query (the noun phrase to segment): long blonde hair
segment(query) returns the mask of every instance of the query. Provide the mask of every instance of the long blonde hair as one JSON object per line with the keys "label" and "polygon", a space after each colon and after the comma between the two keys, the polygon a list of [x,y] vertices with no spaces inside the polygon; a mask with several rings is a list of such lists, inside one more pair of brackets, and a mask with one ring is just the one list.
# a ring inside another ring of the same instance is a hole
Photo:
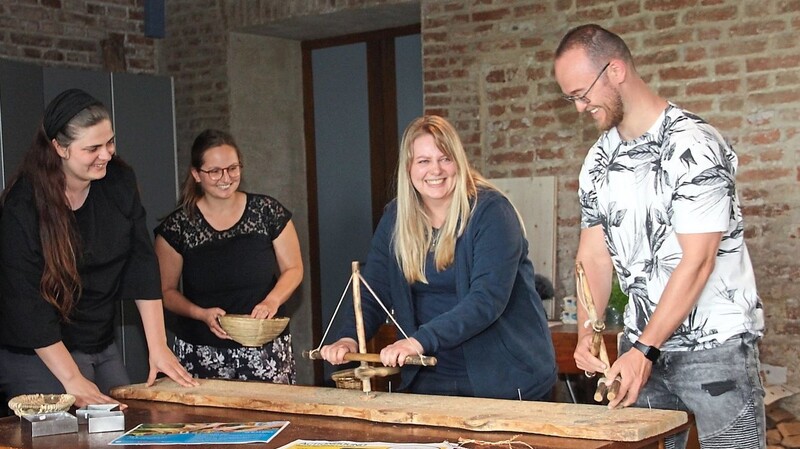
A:
{"label": "long blonde hair", "polygon": [[[408,283],[419,282],[427,283],[425,273],[426,257],[433,247],[436,270],[442,271],[453,263],[454,259],[456,241],[464,232],[474,207],[474,201],[479,187],[493,189],[497,189],[470,166],[462,143],[454,127],[444,118],[433,115],[426,115],[413,120],[406,129],[401,140],[397,177],[397,217],[394,230],[393,242],[396,259]],[[409,174],[413,160],[413,142],[422,135],[431,135],[437,148],[455,163],[456,169],[454,190],[452,200],[444,222],[435,240],[429,217],[421,198],[412,183]]]}

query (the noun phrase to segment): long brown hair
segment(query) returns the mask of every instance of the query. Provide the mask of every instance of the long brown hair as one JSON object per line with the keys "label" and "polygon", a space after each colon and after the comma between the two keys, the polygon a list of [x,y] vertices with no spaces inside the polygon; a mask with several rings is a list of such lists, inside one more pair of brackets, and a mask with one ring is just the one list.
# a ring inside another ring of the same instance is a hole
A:
{"label": "long brown hair", "polygon": [[[9,193],[20,179],[25,178],[32,186],[39,227],[39,232],[44,261],[44,265],[40,285],[40,292],[44,299],[55,307],[65,321],[69,321],[69,315],[76,303],[81,291],[81,282],[76,254],[80,253],[80,240],[73,212],[66,196],[66,181],[62,160],[51,141],[47,136],[43,126],[40,126],[20,166],[10,180],[8,185],[0,197],[0,208],[4,205]],[[103,105],[93,105],[84,109],[73,117],[62,129],[57,132],[54,138],[61,146],[68,147],[79,135],[83,130],[111,118],[108,111]]]}
{"label": "long brown hair", "polygon": [[192,169],[199,170],[202,168],[204,155],[209,149],[224,145],[232,146],[235,150],[240,163],[243,163],[241,152],[233,137],[228,133],[223,131],[212,129],[206,129],[197,136],[194,141],[191,150],[189,167],[181,188],[179,203],[179,208],[183,210],[186,215],[192,219],[195,215],[195,211],[197,202],[204,194],[201,185],[194,178],[192,174]]}

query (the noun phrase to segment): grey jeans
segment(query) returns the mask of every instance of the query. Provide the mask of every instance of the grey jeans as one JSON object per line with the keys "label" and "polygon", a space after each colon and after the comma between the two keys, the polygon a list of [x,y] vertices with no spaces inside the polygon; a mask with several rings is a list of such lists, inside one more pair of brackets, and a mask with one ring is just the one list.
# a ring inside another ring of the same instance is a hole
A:
{"label": "grey jeans", "polygon": [[[36,354],[26,354],[10,351],[5,348],[0,347],[0,386],[8,398],[23,394],[46,393],[64,393],[64,387]],[[116,344],[112,343],[101,352],[89,354],[78,351],[70,352],[82,375],[97,385],[101,392],[107,395],[112,387],[130,384],[129,378]]]}
{"label": "grey jeans", "polygon": [[[759,376],[760,362],[756,336],[745,335],[733,337],[721,345],[711,349],[683,352],[663,351],[659,360],[655,363],[650,377],[640,394],[634,406],[687,411],[694,413],[701,449],[731,449],[766,448],[766,427],[764,404],[764,390]],[[688,433],[674,437],[674,448],[685,448]],[[632,345],[627,338],[622,338],[620,352],[624,353],[631,349]]]}

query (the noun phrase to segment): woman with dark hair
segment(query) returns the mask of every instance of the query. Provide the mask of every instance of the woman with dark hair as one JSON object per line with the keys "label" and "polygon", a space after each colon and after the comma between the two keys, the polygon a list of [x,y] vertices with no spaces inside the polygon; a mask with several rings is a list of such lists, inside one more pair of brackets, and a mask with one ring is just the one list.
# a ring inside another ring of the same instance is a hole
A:
{"label": "woman with dark hair", "polygon": [[[431,115],[418,118],[410,123],[402,138],[397,171],[397,198],[388,205],[374,235],[363,276],[408,335],[381,350],[380,358],[385,366],[403,365],[406,357],[421,354],[437,356],[437,366],[403,366],[401,389],[414,393],[533,400],[548,398],[556,379],[554,351],[542,304],[534,286],[534,269],[528,257],[528,244],[518,212],[506,197],[469,165],[465,151],[454,127],[443,118]],[[354,320],[352,312],[337,335],[338,340],[321,348],[322,357],[333,364],[343,363],[345,353],[357,351]],[[362,303],[364,326],[369,338],[385,320],[386,315],[370,294]]]}
{"label": "woman with dark hair", "polygon": [[[260,319],[275,317],[303,279],[303,267],[298,237],[289,211],[273,197],[239,191],[243,166],[241,153],[232,136],[222,131],[205,130],[196,137],[191,150],[191,164],[182,187],[179,207],[156,228],[155,250],[160,262],[163,294],[166,308],[177,315],[174,350],[186,369],[196,377],[267,381],[292,384],[297,381],[289,331],[260,347],[245,347],[232,340],[220,326],[218,318],[226,314],[244,314]],[[182,277],[182,293],[178,288]]]}
{"label": "woman with dark hair", "polygon": [[134,299],[142,318],[149,351],[149,385],[161,371],[185,387],[197,384],[180,365],[166,344],[157,262],[148,233],[133,171],[115,156],[115,141],[109,113],[100,102],[81,90],[71,89],[60,93],[46,108],[42,124],[20,166],[0,198],[2,213],[0,220],[0,386],[9,397],[21,394],[66,392],[76,396],[76,405],[118,402],[107,395],[110,388],[131,383],[114,341],[114,319],[118,299]]}

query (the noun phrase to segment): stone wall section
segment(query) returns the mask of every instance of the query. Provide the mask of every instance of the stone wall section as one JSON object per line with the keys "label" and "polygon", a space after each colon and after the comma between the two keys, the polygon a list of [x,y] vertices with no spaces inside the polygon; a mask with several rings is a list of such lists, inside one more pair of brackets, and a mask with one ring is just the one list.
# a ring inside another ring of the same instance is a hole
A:
{"label": "stone wall section", "polygon": [[157,71],[156,44],[154,40],[144,36],[144,15],[143,0],[0,0],[0,57],[55,66],[64,66],[89,69],[101,69],[137,73],[153,73]]}

